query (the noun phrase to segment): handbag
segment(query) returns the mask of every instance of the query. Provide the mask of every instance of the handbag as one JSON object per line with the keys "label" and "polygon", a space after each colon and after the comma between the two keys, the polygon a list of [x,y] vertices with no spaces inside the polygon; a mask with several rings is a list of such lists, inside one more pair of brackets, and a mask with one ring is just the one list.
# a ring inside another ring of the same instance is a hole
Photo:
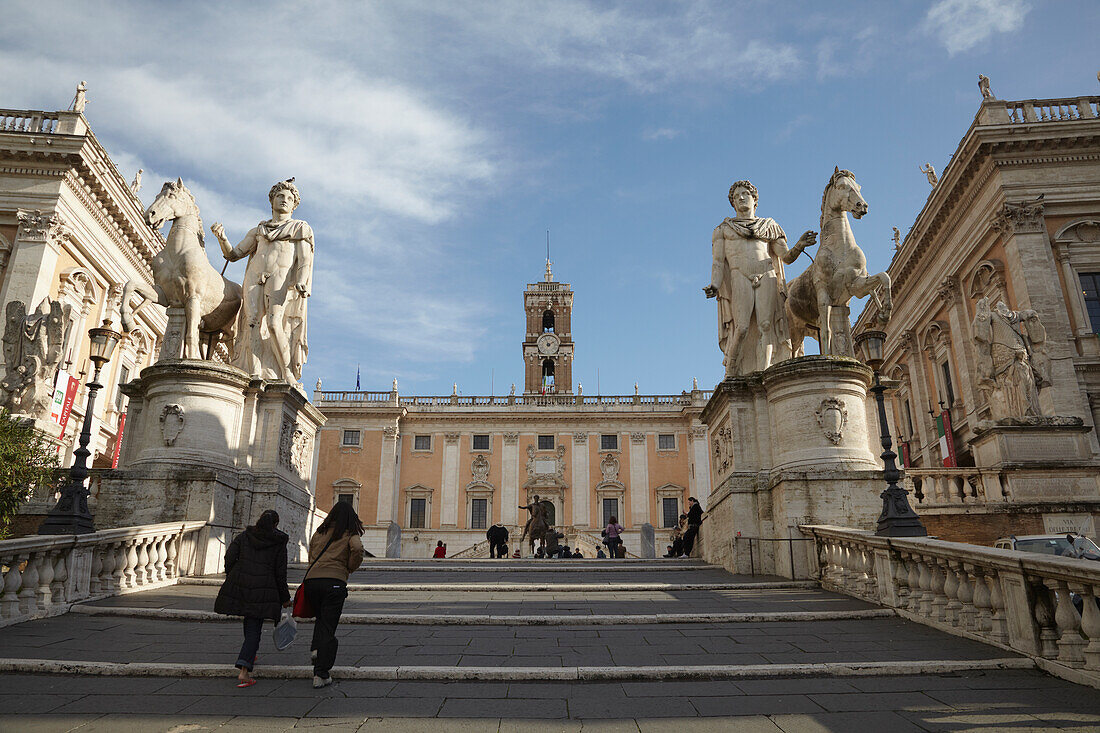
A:
{"label": "handbag", "polygon": [[291,609],[283,609],[281,619],[273,629],[273,639],[275,647],[279,651],[285,650],[294,640],[296,636],[297,625],[292,616]]}
{"label": "handbag", "polygon": [[[309,603],[306,597],[304,589],[305,576],[303,576],[303,581],[298,587],[295,593],[292,616],[298,618],[307,619],[316,617],[316,612]],[[317,557],[308,567],[305,575],[307,575],[315,564],[325,553],[335,539],[335,532],[334,536],[329,539]]]}

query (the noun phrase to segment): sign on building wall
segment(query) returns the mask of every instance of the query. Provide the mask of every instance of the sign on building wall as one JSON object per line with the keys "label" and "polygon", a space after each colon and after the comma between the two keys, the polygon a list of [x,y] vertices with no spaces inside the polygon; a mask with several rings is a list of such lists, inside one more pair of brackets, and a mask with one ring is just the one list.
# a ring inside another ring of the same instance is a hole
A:
{"label": "sign on building wall", "polygon": [[1043,519],[1045,534],[1064,534],[1073,533],[1082,534],[1091,538],[1097,538],[1095,518],[1089,514],[1044,514]]}

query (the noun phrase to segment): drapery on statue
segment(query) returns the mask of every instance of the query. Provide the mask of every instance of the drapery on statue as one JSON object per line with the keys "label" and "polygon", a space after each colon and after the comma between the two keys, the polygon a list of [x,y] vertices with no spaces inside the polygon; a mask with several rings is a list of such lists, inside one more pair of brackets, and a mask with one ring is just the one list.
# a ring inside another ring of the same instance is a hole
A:
{"label": "drapery on statue", "polygon": [[3,350],[6,373],[0,384],[0,405],[13,413],[48,419],[54,395],[54,382],[62,356],[62,350],[71,327],[70,306],[45,298],[33,313],[28,314],[23,301],[13,300],[6,305]]}
{"label": "drapery on statue", "polygon": [[302,200],[292,178],[275,184],[269,191],[272,218],[254,227],[235,248],[231,247],[221,223],[216,223],[211,227],[227,260],[234,261],[249,256],[243,284],[244,300],[240,313],[239,334],[234,355],[234,364],[253,376],[295,384],[299,382],[308,351],[306,326],[307,300],[311,292],[315,234],[307,222],[290,217]]}
{"label": "drapery on statue", "polygon": [[[123,331],[132,330],[134,313],[149,301],[168,307],[184,308],[182,359],[212,359],[219,338],[230,344],[235,337],[236,317],[241,305],[241,287],[223,276],[211,265],[206,254],[202,220],[193,196],[183,183],[180,177],[175,182],[167,181],[145,213],[146,221],[157,231],[168,221],[172,222],[164,247],[154,256],[151,264],[154,278],[153,287],[142,281],[128,281],[123,288],[120,316]],[[132,310],[130,300],[135,291],[145,300]],[[200,349],[200,333],[207,345],[205,358]],[[176,354],[167,354],[161,358],[178,358]]]}
{"label": "drapery on statue", "polygon": [[984,100],[992,100],[996,98],[991,91],[989,78],[983,74],[979,74],[978,86]]}
{"label": "drapery on statue", "polygon": [[719,325],[719,346],[723,353],[727,376],[738,376],[761,370],[790,357],[790,340],[784,312],[786,286],[782,265],[792,263],[804,249],[816,242],[816,234],[810,230],[804,233],[793,248],[788,249],[785,232],[773,219],[754,216],[759,197],[756,187],[745,179],[731,185],[729,200],[738,216],[725,219],[714,231],[712,238],[712,282],[703,289],[707,298],[717,297]]}
{"label": "drapery on statue", "polygon": [[77,86],[73,100],[70,105],[69,109],[78,113],[83,113],[85,109],[87,101],[86,94],[87,86],[85,81],[81,81]]}
{"label": "drapery on statue", "polygon": [[549,524],[548,519],[549,513],[546,504],[551,503],[546,500],[540,501],[539,495],[533,495],[533,501],[528,505],[518,507],[528,511],[530,515],[525,525],[521,536],[520,543],[529,536],[529,542],[532,554],[534,551],[536,540],[542,545],[545,540],[545,534]]}
{"label": "drapery on statue", "polygon": [[919,170],[925,174],[929,184],[934,188],[938,183],[938,177],[934,168],[931,163],[926,163],[919,167]]}
{"label": "drapery on statue", "polygon": [[870,295],[879,307],[879,323],[886,323],[892,310],[891,279],[885,271],[871,276],[866,269],[866,257],[855,240],[846,212],[851,212],[857,220],[867,213],[868,207],[853,173],[836,168],[824,190],[821,208],[821,239],[815,259],[804,272],[791,281],[786,302],[793,356],[803,356],[803,339],[812,332],[817,336],[821,354],[855,356],[849,333],[838,339],[830,323],[830,310],[835,307],[847,307],[852,297],[862,298]]}
{"label": "drapery on statue", "polygon": [[977,301],[972,331],[977,350],[979,389],[985,392],[993,419],[1042,416],[1039,400],[1039,390],[1050,385],[1050,359],[1045,350],[1046,332],[1035,310],[1013,311],[1001,300],[992,309],[986,296]]}

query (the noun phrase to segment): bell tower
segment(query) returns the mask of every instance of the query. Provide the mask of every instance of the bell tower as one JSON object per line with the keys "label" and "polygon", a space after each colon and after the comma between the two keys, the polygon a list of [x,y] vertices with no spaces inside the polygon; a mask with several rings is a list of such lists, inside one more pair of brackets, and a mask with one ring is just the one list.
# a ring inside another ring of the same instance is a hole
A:
{"label": "bell tower", "polygon": [[572,394],[572,379],[573,343],[571,335],[571,312],[573,304],[573,293],[568,283],[554,282],[550,262],[547,258],[544,281],[529,283],[524,293],[524,303],[526,315],[526,335],[523,345],[523,354],[525,365],[525,394]]}

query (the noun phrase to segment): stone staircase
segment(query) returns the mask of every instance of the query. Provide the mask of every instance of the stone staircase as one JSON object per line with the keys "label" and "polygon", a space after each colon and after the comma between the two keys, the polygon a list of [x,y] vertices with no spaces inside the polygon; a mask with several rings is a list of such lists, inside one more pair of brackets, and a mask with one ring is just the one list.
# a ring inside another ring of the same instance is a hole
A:
{"label": "stone staircase", "polygon": [[[734,575],[696,560],[371,560],[352,576],[342,624],[334,686],[316,692],[309,684],[309,622],[300,624],[298,640],[285,652],[276,652],[266,629],[253,688],[238,690],[231,679],[241,636],[240,622],[211,613],[219,578],[182,578],[178,584],[78,604],[66,615],[29,621],[0,630],[0,699],[9,729],[73,730],[93,719],[105,729],[139,720],[196,730],[242,725],[262,716],[267,730],[348,721],[341,730],[366,730],[401,719],[427,717],[467,719],[465,730],[506,730],[514,721],[561,719],[564,730],[579,730],[586,720],[613,719],[635,732],[673,724],[668,718],[701,718],[699,730],[926,730],[1005,729],[1100,725],[1100,694],[1039,672],[1031,658],[905,620],[890,609],[821,589],[816,582]],[[292,587],[305,568],[291,570]]]}

